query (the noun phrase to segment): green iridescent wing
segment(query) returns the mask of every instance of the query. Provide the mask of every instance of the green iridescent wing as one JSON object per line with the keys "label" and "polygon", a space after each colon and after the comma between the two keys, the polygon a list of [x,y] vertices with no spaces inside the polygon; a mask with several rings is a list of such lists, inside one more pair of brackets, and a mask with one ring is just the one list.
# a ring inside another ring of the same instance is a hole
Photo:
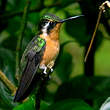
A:
{"label": "green iridescent wing", "polygon": [[24,97],[26,92],[31,84],[32,81],[36,73],[41,60],[43,55],[43,53],[45,49],[45,44],[46,44],[45,40],[44,40],[39,37],[34,37],[31,42],[30,42],[25,50],[22,58],[21,61],[20,69],[22,73],[22,77],[21,78],[20,84],[16,93],[14,101],[19,101],[24,99],[26,97]]}
{"label": "green iridescent wing", "polygon": [[[22,74],[23,70],[24,70],[27,63],[27,57],[30,51],[31,51],[32,49],[36,48],[36,52],[38,52],[42,50],[43,45],[45,45],[45,43],[44,40],[40,38],[38,36],[36,36],[32,39],[27,46],[22,56],[21,61],[20,61],[20,74]],[[36,45],[36,44],[39,44],[39,46]],[[37,49],[36,46],[39,48]],[[41,40],[40,39],[41,39]],[[41,43],[40,42],[41,42]],[[40,44],[39,43],[40,43]]]}

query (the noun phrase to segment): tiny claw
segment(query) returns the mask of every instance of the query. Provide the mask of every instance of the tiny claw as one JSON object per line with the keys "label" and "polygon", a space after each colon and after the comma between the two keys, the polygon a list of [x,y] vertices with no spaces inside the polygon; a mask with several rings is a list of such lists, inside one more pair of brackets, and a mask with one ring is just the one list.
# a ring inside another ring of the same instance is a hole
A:
{"label": "tiny claw", "polygon": [[47,74],[47,67],[44,65],[40,66],[40,69],[42,69],[44,74]]}
{"label": "tiny claw", "polygon": [[53,68],[51,68],[50,71],[53,72]]}
{"label": "tiny claw", "polygon": [[46,74],[47,74],[47,70],[46,72],[47,69],[44,69],[43,73]]}

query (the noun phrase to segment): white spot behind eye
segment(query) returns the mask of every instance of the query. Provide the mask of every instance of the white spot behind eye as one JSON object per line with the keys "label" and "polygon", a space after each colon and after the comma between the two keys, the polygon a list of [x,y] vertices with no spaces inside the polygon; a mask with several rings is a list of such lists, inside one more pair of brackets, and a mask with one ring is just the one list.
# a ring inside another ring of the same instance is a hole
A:
{"label": "white spot behind eye", "polygon": [[47,29],[50,23],[49,21],[48,23],[45,23],[47,24],[43,27],[42,31],[44,35],[45,36],[49,35],[47,33]]}

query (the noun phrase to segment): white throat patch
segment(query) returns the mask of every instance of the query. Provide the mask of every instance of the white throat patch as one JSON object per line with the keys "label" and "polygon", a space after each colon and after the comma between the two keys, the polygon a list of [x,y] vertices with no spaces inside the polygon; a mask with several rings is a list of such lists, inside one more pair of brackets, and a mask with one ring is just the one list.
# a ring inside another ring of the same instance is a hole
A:
{"label": "white throat patch", "polygon": [[45,37],[46,36],[48,35],[47,30],[48,27],[50,22],[49,22],[43,27],[42,31]]}

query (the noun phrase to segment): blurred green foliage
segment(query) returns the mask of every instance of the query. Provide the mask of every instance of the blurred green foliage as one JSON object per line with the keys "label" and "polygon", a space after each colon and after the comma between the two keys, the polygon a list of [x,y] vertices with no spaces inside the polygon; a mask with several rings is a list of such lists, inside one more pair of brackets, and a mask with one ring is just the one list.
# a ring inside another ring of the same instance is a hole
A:
{"label": "blurred green foliage", "polygon": [[[63,24],[60,31],[60,37],[61,49],[55,65],[55,69],[51,77],[51,79],[48,83],[44,95],[44,97],[41,102],[41,110],[68,110],[66,109],[73,110],[98,110],[105,99],[110,96],[110,77],[109,79],[110,73],[110,51],[109,53],[110,47],[110,34],[107,30],[106,25],[103,24],[103,17],[97,35],[97,40],[96,45],[97,49],[95,55],[94,68],[95,75],[90,77],[84,76],[85,71],[84,70],[84,56],[85,48],[90,40],[91,36],[90,32],[94,30],[89,30],[88,25],[91,25],[91,22],[88,23],[87,16],[80,18],[70,22]],[[12,82],[13,84],[17,85],[17,81],[15,77],[15,66],[16,48],[17,40],[19,36],[22,17],[23,11],[26,4],[27,0],[0,0],[0,68]],[[26,46],[32,38],[36,35],[37,31],[37,26],[39,22],[41,16],[45,13],[52,13],[58,16],[63,19],[71,16],[83,14],[87,12],[90,14],[94,12],[94,13],[98,12],[98,6],[103,2],[100,0],[95,4],[91,4],[92,0],[85,0],[85,2],[82,0],[86,6],[87,10],[83,10],[82,5],[74,0],[33,0],[31,2],[30,11],[28,15],[27,25],[25,31],[23,38],[21,56]],[[22,103],[13,103],[13,97],[10,92],[1,81],[0,83],[0,110],[35,110],[35,100],[32,96],[26,102]],[[107,14],[105,11],[105,16],[107,19],[108,26],[110,27],[110,23],[109,16],[107,10]],[[97,17],[94,14],[93,18]],[[89,8],[90,9],[93,10],[89,12]]]}

